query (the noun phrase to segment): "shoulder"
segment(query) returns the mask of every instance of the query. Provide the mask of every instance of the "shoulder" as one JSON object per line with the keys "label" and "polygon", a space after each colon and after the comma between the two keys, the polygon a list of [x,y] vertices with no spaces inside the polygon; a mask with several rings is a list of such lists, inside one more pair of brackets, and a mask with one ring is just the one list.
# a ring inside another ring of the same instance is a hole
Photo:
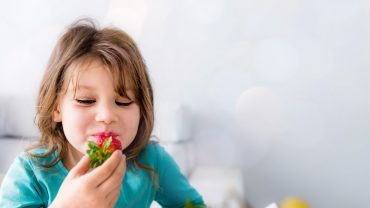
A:
{"label": "shoulder", "polygon": [[51,151],[46,148],[42,147],[38,147],[29,150],[25,150],[16,157],[8,171],[13,170],[18,171],[20,169],[24,169],[25,173],[32,175],[37,178],[52,173],[63,171],[63,166],[57,157],[57,151]]}
{"label": "shoulder", "polygon": [[155,168],[160,174],[161,170],[179,169],[179,168],[176,162],[173,157],[169,153],[164,146],[162,146],[159,142],[155,141],[150,141],[147,145],[142,152],[142,153],[139,160],[145,163],[147,161],[148,161],[147,165],[148,164]]}
{"label": "shoulder", "polygon": [[42,164],[46,164],[51,162],[52,161],[56,158],[56,152],[52,150],[51,151],[44,147],[38,147],[22,152],[18,157],[18,159],[24,161],[28,162],[30,165],[34,166],[38,166]]}
{"label": "shoulder", "polygon": [[46,193],[43,189],[38,180],[37,173],[40,168],[37,167],[36,164],[29,155],[29,151],[24,151],[17,156],[9,168],[2,182],[0,190],[0,207],[27,207],[34,204],[36,208],[36,204],[41,206],[42,202],[41,197],[42,193]]}
{"label": "shoulder", "polygon": [[159,142],[155,141],[149,141],[149,142],[143,150],[140,155],[142,157],[148,157],[154,160],[160,161],[161,160],[165,160],[169,158],[172,158],[168,152],[166,150]]}
{"label": "shoulder", "polygon": [[164,160],[165,161],[172,160],[172,158],[161,144],[156,141],[149,141],[149,142],[142,151],[139,155],[139,161],[143,163],[151,166],[156,169],[163,165]]}
{"label": "shoulder", "polygon": [[33,174],[35,167],[45,159],[37,159],[31,155],[38,155],[42,154],[46,152],[46,149],[42,148],[36,148],[38,149],[26,150],[25,150],[16,156],[14,160],[7,171],[8,175],[10,174],[17,175],[21,168],[23,170],[25,174],[29,175],[33,175],[34,173]]}
{"label": "shoulder", "polygon": [[30,173],[32,169],[32,161],[28,155],[29,154],[25,151],[24,151],[18,155],[14,160],[10,167],[9,168],[7,173],[10,174],[14,174],[16,175],[20,168],[21,169],[25,169],[26,171],[26,173]]}
{"label": "shoulder", "polygon": [[162,153],[164,150],[163,148],[158,142],[154,141],[149,141],[149,142],[144,148],[139,155],[139,161],[153,165],[153,163],[157,163],[158,162],[158,158]]}
{"label": "shoulder", "polygon": [[30,164],[34,162],[32,156],[42,155],[46,153],[47,153],[47,149],[42,147],[37,147],[39,148],[28,149],[30,150],[25,150],[19,154],[17,156],[15,159],[15,163],[18,162],[26,163],[30,163]]}
{"label": "shoulder", "polygon": [[[3,181],[2,186],[2,187],[7,186],[13,188],[19,188],[19,186],[23,186],[19,189],[24,189],[27,185],[28,184],[33,184],[35,177],[34,168],[35,170],[34,165],[31,158],[28,155],[27,151],[24,151],[18,155],[8,169]],[[16,185],[14,182],[17,181]]]}
{"label": "shoulder", "polygon": [[165,151],[163,147],[156,141],[149,141],[149,142],[145,147],[142,152],[143,155],[148,154],[150,155],[162,153],[164,151]]}

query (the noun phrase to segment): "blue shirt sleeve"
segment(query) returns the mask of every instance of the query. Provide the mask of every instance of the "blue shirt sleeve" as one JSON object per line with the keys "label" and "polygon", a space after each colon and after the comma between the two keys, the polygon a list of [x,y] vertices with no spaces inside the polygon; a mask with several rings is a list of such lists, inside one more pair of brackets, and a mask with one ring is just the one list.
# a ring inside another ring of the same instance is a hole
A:
{"label": "blue shirt sleeve", "polygon": [[187,201],[192,201],[193,204],[200,205],[204,205],[203,199],[200,195],[189,183],[186,177],[181,173],[180,169],[172,157],[166,152],[164,148],[159,145],[155,145],[158,159],[158,165],[157,169],[158,173],[158,184],[159,186],[156,194],[155,199],[161,206],[166,207],[184,207]]}
{"label": "blue shirt sleeve", "polygon": [[41,190],[35,178],[32,166],[27,159],[30,159],[25,157],[23,153],[22,155],[18,156],[10,167],[6,175],[5,176],[0,188],[0,207],[7,207],[18,208],[22,207],[33,208],[45,207],[40,195]]}

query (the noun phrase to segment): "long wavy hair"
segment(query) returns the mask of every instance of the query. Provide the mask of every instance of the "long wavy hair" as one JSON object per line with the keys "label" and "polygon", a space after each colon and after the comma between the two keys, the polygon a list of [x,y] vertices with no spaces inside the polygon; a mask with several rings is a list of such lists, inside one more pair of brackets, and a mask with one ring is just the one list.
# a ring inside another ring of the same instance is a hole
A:
{"label": "long wavy hair", "polygon": [[28,151],[33,158],[45,158],[57,152],[57,156],[50,162],[42,165],[47,168],[53,166],[65,158],[68,151],[68,142],[64,134],[61,122],[53,122],[53,112],[56,108],[59,98],[63,93],[63,87],[68,80],[67,69],[76,67],[69,67],[73,64],[82,64],[92,59],[99,59],[106,67],[113,76],[113,80],[116,91],[122,96],[126,96],[128,86],[133,90],[135,99],[140,108],[140,120],[137,134],[133,141],[124,151],[128,160],[138,167],[155,172],[152,168],[138,162],[138,156],[148,143],[153,129],[154,121],[153,92],[145,63],[143,58],[137,46],[130,36],[122,30],[113,27],[109,28],[98,29],[91,19],[81,19],[69,26],[57,43],[50,58],[43,78],[41,84],[37,101],[37,108],[36,121],[41,134],[40,141],[27,149],[30,150],[40,147],[47,148],[46,152],[42,154],[33,154]]}

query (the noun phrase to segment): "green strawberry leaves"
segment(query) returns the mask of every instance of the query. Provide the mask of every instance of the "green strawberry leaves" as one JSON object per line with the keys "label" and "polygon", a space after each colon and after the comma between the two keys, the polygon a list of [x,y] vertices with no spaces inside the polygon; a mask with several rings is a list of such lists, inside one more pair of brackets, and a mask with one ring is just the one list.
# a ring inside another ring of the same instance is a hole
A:
{"label": "green strawberry leaves", "polygon": [[112,141],[112,137],[110,136],[109,138],[104,141],[103,146],[104,149],[108,149],[108,148],[110,145]]}
{"label": "green strawberry leaves", "polygon": [[112,153],[109,149],[110,146],[112,141],[112,137],[109,137],[109,138],[105,140],[101,148],[99,145],[93,141],[88,141],[88,145],[89,149],[86,152],[89,157],[90,161],[90,166],[91,168],[95,168],[99,166],[105,162],[111,155]]}

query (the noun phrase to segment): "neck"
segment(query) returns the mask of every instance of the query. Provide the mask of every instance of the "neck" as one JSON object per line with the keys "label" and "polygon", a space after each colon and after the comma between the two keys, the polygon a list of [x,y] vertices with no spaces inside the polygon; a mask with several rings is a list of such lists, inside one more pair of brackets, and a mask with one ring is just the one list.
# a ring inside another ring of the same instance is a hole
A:
{"label": "neck", "polygon": [[66,169],[69,171],[78,163],[83,156],[83,154],[81,153],[72,146],[73,145],[68,144],[67,153],[66,157],[62,160],[63,163]]}

